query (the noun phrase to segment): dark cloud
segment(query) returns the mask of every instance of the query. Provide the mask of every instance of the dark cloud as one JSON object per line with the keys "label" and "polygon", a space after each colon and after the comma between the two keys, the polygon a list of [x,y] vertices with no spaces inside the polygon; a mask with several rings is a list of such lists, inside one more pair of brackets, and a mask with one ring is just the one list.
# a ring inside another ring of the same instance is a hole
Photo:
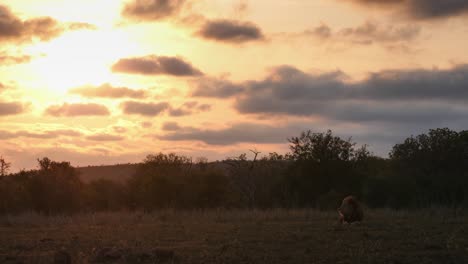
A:
{"label": "dark cloud", "polygon": [[[235,85],[239,92],[231,95],[236,96],[235,107],[238,111],[245,114],[311,116],[323,117],[333,120],[356,122],[424,122],[459,121],[468,116],[468,108],[464,106],[468,100],[468,65],[461,65],[451,69],[443,70],[434,69],[430,70],[420,69],[376,72],[360,82],[354,82],[341,72],[335,72],[319,74],[310,74],[289,66],[278,67],[272,70],[269,76],[259,81],[247,81]],[[212,89],[212,94],[205,93],[206,96],[225,98],[225,94]]]}
{"label": "dark cloud", "polygon": [[226,98],[234,96],[239,94],[244,91],[244,86],[241,84],[236,84],[228,80],[212,78],[202,78],[195,82],[195,88],[192,94],[193,96],[208,97]]}
{"label": "dark cloud", "polygon": [[114,87],[109,84],[104,84],[100,86],[87,86],[70,89],[69,93],[74,94],[78,94],[85,97],[91,97],[112,98],[125,98],[123,97],[132,98],[143,98],[147,96],[144,90],[133,90],[126,87]]}
{"label": "dark cloud", "polygon": [[172,123],[167,123],[163,130],[170,131],[168,134],[157,137],[163,140],[174,141],[200,141],[212,145],[229,145],[241,143],[272,143],[274,144],[287,142],[287,138],[301,130],[294,131],[296,128],[292,126],[277,126],[249,123],[238,123],[223,129],[211,129],[189,128],[182,128],[176,124]]}
{"label": "dark cloud", "polygon": [[[64,24],[61,23],[50,17],[40,17],[29,19],[23,21],[14,14],[11,11],[6,5],[0,5],[0,43],[5,42],[29,42],[35,39],[42,41],[47,41],[60,35],[67,30],[75,30],[84,28],[84,23],[70,23],[68,27]],[[87,25],[88,29],[90,26],[88,23]]]}
{"label": "dark cloud", "polygon": [[170,108],[169,111],[169,115],[175,117],[185,116],[190,115],[193,113],[190,109],[182,108]]}
{"label": "dark cloud", "polygon": [[[27,107],[26,105],[20,102],[4,102],[0,101],[0,116],[15,115],[20,114],[26,111]],[[2,88],[0,85],[0,90],[1,92]]]}
{"label": "dark cloud", "polygon": [[168,18],[179,13],[183,6],[186,0],[133,0],[125,5],[122,11],[123,16],[136,21],[156,21]]}
{"label": "dark cloud", "polygon": [[166,102],[158,103],[145,103],[132,101],[128,101],[121,104],[121,108],[122,108],[124,113],[127,114],[135,114],[145,116],[156,116],[169,109],[170,105]]}
{"label": "dark cloud", "polygon": [[428,70],[424,69],[402,70],[390,70],[373,73],[370,77],[359,84],[355,92],[355,97],[385,100],[393,99],[408,100],[418,100],[422,99],[431,100],[441,100],[468,101],[468,73],[468,65],[459,65],[451,69],[442,70],[436,69]]}
{"label": "dark cloud", "polygon": [[242,43],[250,41],[254,41],[263,40],[264,36],[260,28],[256,25],[252,23],[233,20],[213,20],[206,22],[198,33],[198,35],[204,38],[217,41],[231,43]]}
{"label": "dark cloud", "polygon": [[65,103],[62,105],[54,105],[49,107],[45,110],[45,114],[57,117],[67,116],[65,117],[84,116],[105,116],[110,115],[109,110],[104,106],[99,104],[91,103],[86,104],[84,103],[79,103],[73,104]]}
{"label": "dark cloud", "polygon": [[121,141],[125,138],[121,136],[112,135],[108,134],[96,134],[98,135],[94,135],[88,136],[86,138],[87,140],[96,141]]}
{"label": "dark cloud", "polygon": [[319,75],[310,75],[290,66],[281,66],[273,69],[268,77],[261,81],[248,81],[241,83],[234,83],[224,80],[211,80],[208,86],[202,84],[196,83],[195,87],[194,96],[224,98],[244,95],[249,96],[255,94],[261,95],[263,92],[268,98],[271,92],[273,96],[287,100],[287,99],[304,96],[313,93],[316,99],[332,97],[334,92],[342,92],[346,76],[341,72],[336,72]]}
{"label": "dark cloud", "polygon": [[443,1],[431,0],[411,0],[410,3],[410,7],[411,13],[414,17],[422,19],[441,18],[459,15],[468,13],[468,2],[465,0],[447,0]]}
{"label": "dark cloud", "polygon": [[412,25],[396,26],[392,26],[394,25],[383,27],[379,24],[372,22],[368,21],[361,25],[355,28],[346,28],[341,30],[338,34],[343,36],[352,38],[357,39],[360,41],[367,41],[388,42],[409,41],[414,39],[419,35],[421,30],[419,26]]}
{"label": "dark cloud", "polygon": [[112,66],[112,71],[122,73],[136,74],[149,75],[162,75],[185,76],[196,76],[203,75],[203,73],[187,62],[181,58],[164,56],[149,55],[149,56],[142,57],[128,58],[120,59],[117,63]]}
{"label": "dark cloud", "polygon": [[364,23],[356,27],[349,27],[341,29],[337,31],[333,31],[328,25],[324,24],[310,30],[305,31],[304,34],[313,36],[323,40],[327,39],[337,41],[344,41],[356,44],[367,45],[375,43],[373,42],[384,43],[389,43],[406,42],[414,40],[420,35],[421,29],[419,26],[413,25],[403,25],[397,26],[391,25],[387,26],[383,26],[377,23],[371,21],[367,21]]}
{"label": "dark cloud", "polygon": [[211,109],[211,105],[205,104],[200,105],[196,102],[192,101],[191,102],[187,102],[183,104],[178,108],[173,108],[172,106],[169,110],[169,115],[175,117],[191,115],[195,113],[208,111]]}
{"label": "dark cloud", "polygon": [[406,0],[344,0],[347,1],[354,2],[362,4],[372,5],[385,6],[399,4],[403,4],[408,1]]}
{"label": "dark cloud", "polygon": [[439,19],[468,14],[468,1],[464,0],[345,0],[364,5],[376,6],[384,8],[394,7],[398,11],[404,13],[411,18],[420,20]]}
{"label": "dark cloud", "polygon": [[166,122],[162,125],[161,129],[164,131],[177,131],[183,128],[177,123],[175,122]]}
{"label": "dark cloud", "polygon": [[198,103],[194,102],[187,102],[178,107],[172,107],[169,103],[165,102],[157,103],[130,101],[126,101],[121,104],[121,108],[125,114],[135,114],[145,116],[156,116],[161,114],[165,112],[173,117],[177,117],[191,115],[199,112],[206,111],[210,109],[206,106],[204,104],[202,108],[198,107]]}
{"label": "dark cloud", "polygon": [[339,103],[334,106],[327,105],[316,112],[337,120],[356,122],[360,123],[365,122],[407,123],[434,124],[435,127],[441,122],[445,121],[454,122],[462,122],[467,119],[468,108],[444,104],[417,102],[408,103],[390,102],[366,103],[362,102],[349,102]]}

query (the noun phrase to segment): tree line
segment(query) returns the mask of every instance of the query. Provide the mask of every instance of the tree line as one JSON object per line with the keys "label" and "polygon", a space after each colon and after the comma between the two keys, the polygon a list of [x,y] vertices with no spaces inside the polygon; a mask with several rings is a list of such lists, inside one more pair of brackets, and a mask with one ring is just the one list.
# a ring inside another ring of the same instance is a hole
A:
{"label": "tree line", "polygon": [[44,158],[38,160],[38,169],[9,174],[10,163],[0,157],[0,214],[34,211],[46,214],[69,213],[89,211],[142,210],[148,212],[164,208],[196,209],[211,208],[315,208],[323,210],[336,209],[343,197],[353,194],[370,207],[401,208],[422,208],[434,206],[455,207],[468,207],[468,131],[455,132],[447,128],[438,128],[417,136],[411,136],[393,147],[388,158],[381,158],[370,153],[366,145],[358,146],[350,138],[344,139],[333,134],[330,130],[324,133],[301,132],[300,136],[289,138],[290,152],[285,154],[271,153],[261,156],[259,152],[252,151],[250,160],[247,153],[218,162],[208,162],[203,158],[195,159],[181,155],[161,153],[149,155],[140,163],[134,175],[123,184],[103,179],[97,179],[89,183],[82,183],[78,171],[67,162],[59,162]]}

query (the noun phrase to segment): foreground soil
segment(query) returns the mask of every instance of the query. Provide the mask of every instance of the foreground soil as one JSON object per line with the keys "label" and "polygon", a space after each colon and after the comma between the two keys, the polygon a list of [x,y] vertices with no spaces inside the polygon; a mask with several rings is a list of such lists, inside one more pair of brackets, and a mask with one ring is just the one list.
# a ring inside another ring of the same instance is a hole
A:
{"label": "foreground soil", "polygon": [[16,216],[0,216],[0,263],[270,263],[412,263],[468,263],[468,215],[458,210],[435,209],[414,212],[376,211],[366,211],[365,221],[359,224],[338,225],[336,212],[321,212],[309,210],[231,211],[225,210],[200,211],[194,212],[167,210],[149,214],[121,212],[49,217],[32,214]]}

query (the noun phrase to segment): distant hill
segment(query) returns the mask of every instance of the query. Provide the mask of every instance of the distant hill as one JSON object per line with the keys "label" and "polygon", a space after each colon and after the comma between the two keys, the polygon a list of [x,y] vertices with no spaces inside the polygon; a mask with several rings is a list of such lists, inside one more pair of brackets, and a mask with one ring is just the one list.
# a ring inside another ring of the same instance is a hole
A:
{"label": "distant hill", "polygon": [[80,173],[80,177],[83,182],[88,183],[94,180],[100,179],[104,179],[111,180],[118,183],[125,183],[127,179],[128,179],[136,172],[138,164],[119,164],[117,165],[90,166],[84,167],[78,167],[77,169]]}

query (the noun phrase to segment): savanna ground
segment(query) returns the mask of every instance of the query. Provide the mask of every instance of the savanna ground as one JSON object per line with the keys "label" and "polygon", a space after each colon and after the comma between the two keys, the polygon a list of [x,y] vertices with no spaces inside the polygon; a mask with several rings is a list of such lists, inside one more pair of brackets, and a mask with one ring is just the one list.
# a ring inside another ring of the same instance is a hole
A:
{"label": "savanna ground", "polygon": [[165,210],[149,214],[139,213],[103,213],[68,216],[42,216],[35,214],[25,214],[17,216],[0,217],[0,263],[52,263],[62,253],[71,257],[72,263],[274,263],[460,263],[468,263],[468,215],[461,210],[435,209],[412,212],[383,210],[367,210],[364,223],[348,225],[338,225],[336,212],[321,212],[313,210],[281,210],[264,211],[230,210],[186,211]]}

